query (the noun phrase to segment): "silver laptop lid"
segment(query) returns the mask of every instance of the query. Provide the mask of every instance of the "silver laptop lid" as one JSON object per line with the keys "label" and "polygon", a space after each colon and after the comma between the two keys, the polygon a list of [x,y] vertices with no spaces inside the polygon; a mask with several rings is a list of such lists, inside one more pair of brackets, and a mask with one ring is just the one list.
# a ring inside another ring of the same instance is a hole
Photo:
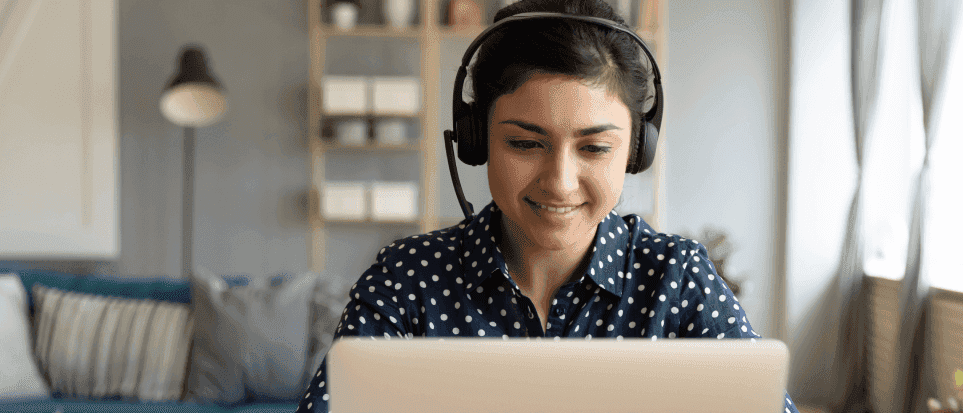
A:
{"label": "silver laptop lid", "polygon": [[772,413],[782,411],[789,362],[787,346],[778,340],[694,339],[657,340],[635,339],[527,339],[431,338],[397,339],[346,338],[335,343],[327,355],[327,370],[331,412],[727,412]]}

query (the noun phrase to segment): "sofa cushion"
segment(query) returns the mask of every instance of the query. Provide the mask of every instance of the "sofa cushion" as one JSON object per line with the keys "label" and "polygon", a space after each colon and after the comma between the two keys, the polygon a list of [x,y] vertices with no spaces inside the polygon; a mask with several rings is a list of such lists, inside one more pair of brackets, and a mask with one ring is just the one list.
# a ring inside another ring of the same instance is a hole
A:
{"label": "sofa cushion", "polygon": [[317,276],[311,272],[287,277],[280,282],[254,283],[246,287],[229,288],[224,279],[199,268],[192,277],[192,304],[197,322],[188,382],[188,399],[204,403],[212,402],[225,406],[254,401],[260,402],[298,401],[303,394],[303,376],[306,364],[306,347],[308,339],[309,308],[308,301],[315,288]]}
{"label": "sofa cushion", "polygon": [[26,300],[26,293],[20,281],[15,274],[0,274],[0,343],[0,400],[7,401],[48,398],[50,394],[48,387],[41,375],[35,362],[31,348],[31,339]]}
{"label": "sofa cushion", "polygon": [[[48,287],[66,291],[132,299],[147,299],[177,303],[189,304],[191,300],[190,280],[186,278],[174,278],[161,276],[153,277],[123,277],[102,275],[98,274],[81,275],[50,270],[19,269],[11,272],[18,274],[27,292],[28,309],[33,310],[33,285],[38,284]],[[248,277],[241,275],[222,275],[228,286],[245,286],[249,281]]]}
{"label": "sofa cushion", "polygon": [[131,299],[64,291],[37,283],[33,285],[36,335],[35,352],[42,371],[46,373],[55,396],[73,398],[102,398],[110,400],[128,400],[151,401],[178,400],[182,398],[194,321],[189,305],[167,301]]}
{"label": "sofa cushion", "polygon": [[28,307],[33,309],[33,286],[37,284],[50,288],[73,292],[134,299],[147,299],[186,304],[190,302],[190,290],[189,281],[184,278],[154,277],[114,277],[102,275],[80,275],[48,270],[19,270],[17,272],[28,294]]}
{"label": "sofa cushion", "polygon": [[48,413],[52,412],[69,413],[128,413],[132,412],[149,413],[274,413],[288,413],[296,411],[298,407],[297,403],[283,404],[255,404],[245,405],[232,409],[225,409],[217,406],[178,402],[140,402],[136,403],[120,401],[93,401],[54,399],[21,402],[0,402],[0,412],[35,413]]}

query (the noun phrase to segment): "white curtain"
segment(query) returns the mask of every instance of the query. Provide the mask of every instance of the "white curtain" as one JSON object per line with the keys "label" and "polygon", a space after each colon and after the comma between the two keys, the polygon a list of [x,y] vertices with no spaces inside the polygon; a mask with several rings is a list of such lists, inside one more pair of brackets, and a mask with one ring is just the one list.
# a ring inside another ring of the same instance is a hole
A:
{"label": "white curtain", "polygon": [[[794,3],[792,132],[790,182],[788,278],[794,366],[792,388],[800,400],[836,412],[902,412],[923,410],[925,397],[938,396],[929,390],[928,377],[919,377],[919,331],[931,280],[959,278],[958,240],[963,228],[947,228],[950,221],[960,222],[963,145],[963,57],[952,67],[951,49],[962,55],[963,45],[953,49],[952,39],[960,38],[960,0],[849,0],[846,17],[830,18],[847,10],[829,1],[819,0],[817,7],[808,2]],[[827,254],[821,247],[830,245],[837,254]],[[867,311],[871,292],[874,311]],[[874,325],[866,324],[871,313]],[[959,171],[948,177],[947,170]]]}
{"label": "white curtain", "polygon": [[915,10],[908,10],[917,15],[917,48],[918,82],[923,134],[923,160],[916,177],[912,218],[909,235],[905,273],[902,278],[899,307],[900,321],[897,345],[896,377],[903,378],[893,391],[893,412],[907,412],[925,411],[925,398],[942,396],[931,393],[934,386],[930,377],[919,377],[922,367],[924,321],[924,310],[928,304],[930,287],[936,260],[948,260],[950,256],[937,256],[928,243],[936,241],[929,233],[947,223],[934,220],[930,212],[933,199],[939,194],[933,192],[934,171],[931,160],[933,149],[946,139],[961,139],[962,130],[955,130],[946,127],[948,118],[963,116],[957,110],[950,111],[946,104],[955,95],[959,95],[963,90],[952,90],[947,86],[960,84],[951,80],[951,76],[960,76],[958,67],[952,68],[954,44],[958,39],[958,29],[961,13],[960,0],[916,0]]}
{"label": "white curtain", "polygon": [[864,230],[867,206],[866,191],[866,178],[873,175],[867,173],[867,151],[872,145],[873,129],[880,91],[880,37],[884,0],[853,0],[851,4],[850,51],[851,70],[850,83],[852,98],[854,149],[857,172],[856,185],[850,205],[847,228],[836,276],[836,282],[843,297],[834,358],[835,393],[830,396],[830,410],[836,412],[860,412],[866,410],[867,404],[864,378],[866,361],[864,352],[866,333],[864,320],[865,298],[861,288],[863,284],[865,243]]}
{"label": "white curtain", "polygon": [[[944,89],[948,39],[946,33],[951,33],[959,0],[852,0],[851,32],[852,86],[855,146],[859,172],[840,269],[840,285],[850,290],[837,350],[837,380],[847,390],[833,397],[835,411],[909,412],[925,406],[918,373],[921,367],[923,314],[929,289],[926,264],[921,259],[927,225],[937,225],[927,221],[930,174],[927,154],[934,144]],[[868,363],[866,349],[870,347],[882,352],[880,342],[867,345],[868,335],[864,311],[867,301],[860,289],[864,276],[901,279],[898,302],[894,303],[896,340],[894,355],[873,354],[874,359],[881,357],[893,361],[892,378],[867,382],[866,377],[880,377],[888,372],[877,371],[867,376]]]}

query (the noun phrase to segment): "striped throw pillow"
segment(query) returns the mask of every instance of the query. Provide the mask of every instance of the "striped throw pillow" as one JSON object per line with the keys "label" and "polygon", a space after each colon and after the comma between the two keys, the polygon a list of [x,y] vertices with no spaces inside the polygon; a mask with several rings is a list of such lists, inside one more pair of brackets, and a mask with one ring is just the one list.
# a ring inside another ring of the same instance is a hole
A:
{"label": "striped throw pillow", "polygon": [[35,284],[35,354],[55,396],[147,401],[174,401],[182,399],[194,321],[189,305],[162,301],[127,299],[62,291]]}

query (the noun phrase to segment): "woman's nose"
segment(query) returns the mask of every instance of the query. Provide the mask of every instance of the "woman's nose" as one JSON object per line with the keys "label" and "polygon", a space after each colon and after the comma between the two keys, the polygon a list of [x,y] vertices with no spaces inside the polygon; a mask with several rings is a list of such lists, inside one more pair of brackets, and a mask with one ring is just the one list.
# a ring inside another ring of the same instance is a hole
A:
{"label": "woman's nose", "polygon": [[564,149],[553,152],[547,159],[542,170],[542,188],[547,191],[559,197],[564,197],[574,192],[578,189],[578,175],[579,167],[574,155],[570,150]]}

